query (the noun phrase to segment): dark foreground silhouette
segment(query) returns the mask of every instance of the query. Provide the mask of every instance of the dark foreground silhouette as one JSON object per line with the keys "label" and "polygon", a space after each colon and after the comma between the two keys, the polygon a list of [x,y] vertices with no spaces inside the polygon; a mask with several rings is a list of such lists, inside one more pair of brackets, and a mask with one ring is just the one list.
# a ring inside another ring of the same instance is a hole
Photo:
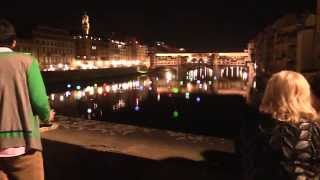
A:
{"label": "dark foreground silhouette", "polygon": [[103,152],[87,149],[80,146],[72,145],[43,139],[46,180],[70,180],[75,179],[79,180],[84,179],[89,180],[119,179],[142,180],[178,179],[188,180],[194,179],[199,180],[226,179],[241,179],[241,168],[240,158],[236,155],[219,152],[215,152],[211,151],[202,153],[204,160],[202,161],[196,161],[180,158],[171,157],[167,159],[159,160],[153,160],[121,154],[109,152]]}

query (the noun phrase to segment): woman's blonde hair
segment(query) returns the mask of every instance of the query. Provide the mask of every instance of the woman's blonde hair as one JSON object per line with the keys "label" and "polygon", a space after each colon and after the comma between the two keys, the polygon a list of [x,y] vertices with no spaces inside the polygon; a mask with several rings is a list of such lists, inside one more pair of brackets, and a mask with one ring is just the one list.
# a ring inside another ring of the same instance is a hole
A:
{"label": "woman's blonde hair", "polygon": [[269,79],[260,107],[260,111],[266,113],[271,114],[274,118],[282,121],[286,121],[294,123],[300,122],[301,119],[315,120],[317,117],[317,113],[312,104],[312,100],[310,86],[304,76],[296,72],[290,71],[282,71],[275,74]]}

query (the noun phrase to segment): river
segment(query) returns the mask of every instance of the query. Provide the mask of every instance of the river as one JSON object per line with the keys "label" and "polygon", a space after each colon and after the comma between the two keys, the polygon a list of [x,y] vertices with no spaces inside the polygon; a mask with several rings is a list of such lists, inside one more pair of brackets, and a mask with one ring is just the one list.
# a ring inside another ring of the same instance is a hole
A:
{"label": "river", "polygon": [[248,89],[249,82],[248,78],[241,74],[225,77],[217,75],[222,71],[216,72],[208,68],[199,68],[188,71],[183,77],[179,77],[173,70],[163,70],[152,74],[113,79],[102,79],[94,81],[47,85],[51,106],[59,114],[69,116],[102,121],[130,124],[161,129],[167,129],[190,133],[229,137],[237,135],[241,120],[243,119],[246,108],[246,101],[244,97]]}

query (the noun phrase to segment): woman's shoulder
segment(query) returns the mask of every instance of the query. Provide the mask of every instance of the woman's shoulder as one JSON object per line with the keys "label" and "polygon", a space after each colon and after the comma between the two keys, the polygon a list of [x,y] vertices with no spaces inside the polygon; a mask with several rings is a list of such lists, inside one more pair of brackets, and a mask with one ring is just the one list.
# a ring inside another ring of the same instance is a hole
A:
{"label": "woman's shoulder", "polygon": [[302,150],[299,145],[303,145],[305,151],[306,150],[313,150],[309,148],[312,147],[316,148],[315,153],[319,154],[318,150],[320,147],[320,126],[318,122],[310,120],[306,120],[302,119],[299,123],[279,122],[273,130],[272,133],[270,140],[270,144],[274,147],[279,147],[276,149],[289,150],[293,152],[297,151],[299,148],[299,153],[301,149]]}
{"label": "woman's shoulder", "polygon": [[305,134],[306,133],[307,133],[313,136],[317,136],[320,137],[320,124],[316,121],[315,121],[303,119],[298,123],[294,123],[282,121],[277,120],[272,130],[271,134],[276,135],[287,136],[293,137],[300,138],[301,133]]}

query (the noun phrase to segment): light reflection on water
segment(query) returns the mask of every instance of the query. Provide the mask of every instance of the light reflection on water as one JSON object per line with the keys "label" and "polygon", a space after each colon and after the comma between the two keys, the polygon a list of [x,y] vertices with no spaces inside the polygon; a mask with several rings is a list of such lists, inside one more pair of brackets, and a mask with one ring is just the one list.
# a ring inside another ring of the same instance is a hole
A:
{"label": "light reflection on water", "polygon": [[161,119],[166,120],[173,119],[176,121],[179,119],[190,120],[196,117],[203,116],[212,111],[210,106],[217,101],[223,106],[224,100],[217,99],[217,94],[224,90],[232,90],[244,91],[246,86],[247,81],[241,76],[239,72],[233,74],[234,77],[226,77],[220,76],[221,71],[215,72],[212,69],[206,68],[192,70],[187,72],[184,77],[180,77],[175,73],[171,71],[160,72],[156,74],[148,76],[138,76],[134,78],[126,80],[111,82],[93,82],[89,85],[85,85],[78,83],[70,84],[66,84],[64,89],[49,95],[52,107],[59,114],[74,116],[90,119],[117,121],[143,121],[146,123],[152,123]]}

